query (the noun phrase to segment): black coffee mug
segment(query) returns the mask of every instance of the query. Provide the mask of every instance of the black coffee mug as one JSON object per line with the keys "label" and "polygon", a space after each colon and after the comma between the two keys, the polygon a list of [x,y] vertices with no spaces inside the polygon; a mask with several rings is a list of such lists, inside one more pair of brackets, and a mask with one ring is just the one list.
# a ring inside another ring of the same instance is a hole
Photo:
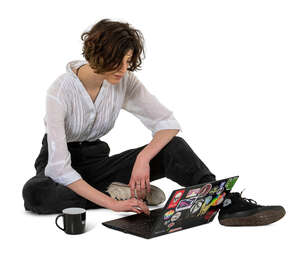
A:
{"label": "black coffee mug", "polygon": [[[56,226],[68,234],[80,234],[84,233],[85,229],[86,217],[86,210],[82,208],[67,208],[62,211],[62,213],[57,216],[55,220]],[[64,228],[60,227],[57,222],[59,217],[63,217],[63,220]]]}

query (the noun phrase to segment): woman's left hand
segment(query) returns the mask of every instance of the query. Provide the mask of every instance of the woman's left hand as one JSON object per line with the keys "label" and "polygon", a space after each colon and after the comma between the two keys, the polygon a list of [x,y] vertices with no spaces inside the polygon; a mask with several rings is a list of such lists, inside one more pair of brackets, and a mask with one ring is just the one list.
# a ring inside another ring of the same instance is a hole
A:
{"label": "woman's left hand", "polygon": [[138,199],[144,199],[146,196],[147,192],[149,193],[151,188],[150,185],[150,166],[148,161],[137,158],[133,167],[133,168],[129,184],[130,186],[131,193],[131,197],[134,199],[135,195],[134,191],[136,190],[137,195]]}

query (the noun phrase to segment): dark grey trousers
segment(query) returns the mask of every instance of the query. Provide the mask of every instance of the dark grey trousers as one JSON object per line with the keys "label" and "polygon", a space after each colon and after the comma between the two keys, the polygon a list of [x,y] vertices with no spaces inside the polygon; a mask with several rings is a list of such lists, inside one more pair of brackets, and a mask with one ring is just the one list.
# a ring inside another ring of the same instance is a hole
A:
{"label": "dark grey trousers", "polygon": [[[68,149],[71,155],[71,165],[82,177],[86,182],[100,191],[109,195],[105,191],[111,182],[117,181],[128,184],[131,176],[132,169],[138,154],[147,144],[138,148],[130,149],[115,155],[109,156],[110,150],[109,146],[106,142],[99,140],[92,142],[71,142],[67,143]],[[55,182],[49,177],[45,176],[44,171],[48,161],[48,151],[47,134],[45,134],[42,141],[42,147],[34,165],[36,170],[36,175],[28,180],[23,187],[22,194],[24,201],[24,206],[26,210],[41,214],[60,213],[64,208],[73,207],[81,207],[87,209],[101,208],[101,207],[86,199],[80,196],[67,187]],[[184,187],[193,185],[208,181],[214,181],[216,177],[210,171],[206,166],[193,151],[186,141],[182,137],[176,136],[150,161],[150,181],[166,177]]]}

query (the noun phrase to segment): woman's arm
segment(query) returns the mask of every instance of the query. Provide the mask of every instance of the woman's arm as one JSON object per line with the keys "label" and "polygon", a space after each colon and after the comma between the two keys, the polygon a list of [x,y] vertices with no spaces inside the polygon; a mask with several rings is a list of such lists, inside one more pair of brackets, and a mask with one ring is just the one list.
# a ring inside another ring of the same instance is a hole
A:
{"label": "woman's arm", "polygon": [[150,211],[145,203],[135,198],[131,198],[127,200],[122,201],[118,201],[110,197],[94,188],[85,181],[82,179],[80,179],[66,186],[81,196],[95,203],[96,204],[115,211],[129,211],[133,212],[140,213],[144,212],[145,214],[150,215]]}
{"label": "woman's arm", "polygon": [[116,200],[101,192],[90,185],[85,181],[82,179],[80,179],[66,186],[69,188],[79,195],[96,204],[103,207],[108,208],[113,210],[115,201]]}

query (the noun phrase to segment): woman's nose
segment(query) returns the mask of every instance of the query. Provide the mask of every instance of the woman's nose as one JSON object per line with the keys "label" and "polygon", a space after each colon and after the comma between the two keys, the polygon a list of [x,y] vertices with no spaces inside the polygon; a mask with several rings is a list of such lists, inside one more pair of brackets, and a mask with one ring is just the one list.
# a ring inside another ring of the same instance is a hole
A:
{"label": "woman's nose", "polygon": [[121,71],[123,73],[125,73],[127,69],[127,64],[122,64],[121,68],[118,70]]}

